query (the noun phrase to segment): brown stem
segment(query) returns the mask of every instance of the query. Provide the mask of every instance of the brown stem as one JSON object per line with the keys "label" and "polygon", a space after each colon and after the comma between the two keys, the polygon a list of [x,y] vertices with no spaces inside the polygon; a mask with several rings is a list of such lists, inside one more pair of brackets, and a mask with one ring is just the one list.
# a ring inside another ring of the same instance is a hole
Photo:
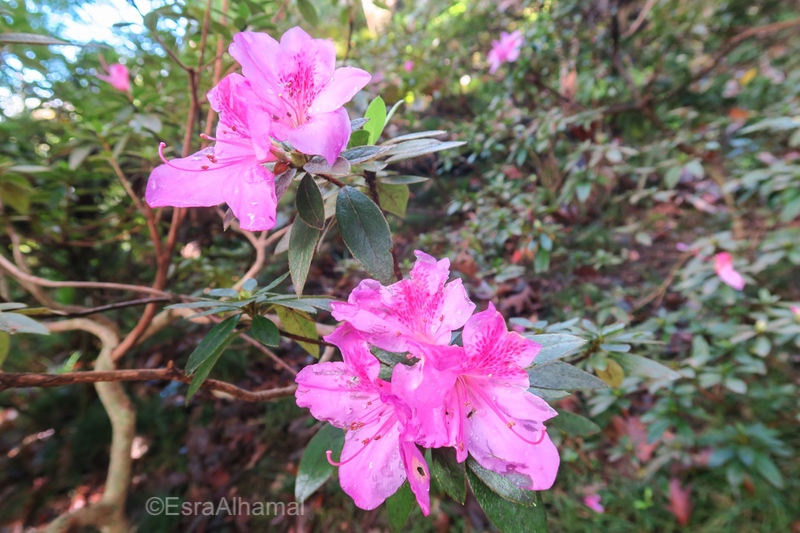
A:
{"label": "brown stem", "polygon": [[[105,383],[155,381],[174,381],[191,384],[192,378],[170,364],[167,368],[157,369],[143,369],[70,372],[59,374],[16,373],[0,373],[0,391],[12,388],[25,388],[38,387],[45,388],[84,383]],[[296,385],[258,391],[250,391],[220,380],[207,379],[200,388],[205,390],[220,392],[239,400],[250,402],[261,402],[290,395],[296,390]]]}
{"label": "brown stem", "polygon": [[346,186],[345,184],[336,178],[335,178],[331,176],[320,174],[315,174],[315,175],[320,177],[333,184],[340,188],[342,188]]}
{"label": "brown stem", "polygon": [[167,297],[159,297],[157,298],[146,298],[127,301],[91,308],[72,311],[59,311],[44,315],[37,315],[38,318],[45,318],[58,316],[63,317],[82,317],[113,310],[136,306],[156,303],[173,301],[173,298]]}

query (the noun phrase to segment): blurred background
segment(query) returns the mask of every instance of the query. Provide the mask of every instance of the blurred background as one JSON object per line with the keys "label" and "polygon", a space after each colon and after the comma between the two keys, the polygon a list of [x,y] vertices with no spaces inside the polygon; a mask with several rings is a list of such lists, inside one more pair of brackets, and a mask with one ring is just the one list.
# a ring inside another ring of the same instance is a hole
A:
{"label": "blurred background", "polygon": [[[130,200],[117,168],[140,199],[162,140],[178,152],[205,130],[210,116],[204,96],[217,73],[237,69],[225,50],[234,33],[248,29],[278,36],[293,25],[335,42],[340,60],[371,72],[374,80],[348,105],[352,118],[361,117],[372,97],[402,103],[387,129],[388,136],[439,128],[467,145],[396,166],[402,173],[432,178],[412,186],[403,217],[389,217],[405,272],[416,248],[449,259],[478,305],[494,302],[519,331],[571,332],[590,341],[574,361],[603,379],[610,388],[549,398],[561,412],[550,432],[561,451],[562,467],[554,488],[543,494],[551,531],[800,532],[800,491],[798,382],[800,363],[800,4],[784,0],[497,0],[224,0],[163,2],[156,0],[8,0],[0,6],[0,249],[43,278],[151,284],[156,266],[145,220]],[[200,501],[236,496],[250,500],[292,502],[298,460],[318,425],[289,398],[254,405],[200,393],[184,408],[184,384],[143,381],[124,385],[138,412],[127,516],[140,531],[386,531],[386,510],[360,511],[332,480],[308,500],[302,517],[150,516],[144,504],[153,495]],[[104,485],[111,428],[93,386],[0,391],[0,531],[23,531],[97,500]],[[224,231],[218,213],[210,208],[191,210],[177,237],[179,255],[169,273],[169,289],[187,295],[201,287],[230,287],[252,263],[253,250],[240,233]],[[6,372],[59,372],[90,369],[98,344],[85,332],[13,336],[0,339],[0,368]],[[124,368],[155,368],[173,359],[180,367],[209,328],[183,320],[161,330],[125,356]],[[345,298],[364,275],[338,239],[327,239],[313,265],[305,292]],[[213,375],[251,389],[289,382],[292,376],[245,343],[233,343]],[[406,531],[492,531],[492,527],[472,497],[461,507],[434,485],[431,519],[414,510]],[[58,305],[96,307],[119,301],[119,293],[61,288],[46,293]],[[520,56],[490,74],[487,56],[499,34],[518,30],[525,36]],[[727,251],[747,283],[742,291],[726,285],[715,270],[715,255]],[[287,271],[286,252],[277,243],[258,277],[264,285]],[[0,284],[2,301],[40,305],[28,291],[3,273]],[[130,94],[104,82],[102,60],[130,70]],[[313,361],[296,343],[286,342],[275,352],[296,370]],[[122,332],[134,327],[141,311],[125,307],[103,315]],[[289,194],[280,205],[278,228],[290,223],[294,204]],[[198,113],[187,124],[192,78],[197,85]]]}

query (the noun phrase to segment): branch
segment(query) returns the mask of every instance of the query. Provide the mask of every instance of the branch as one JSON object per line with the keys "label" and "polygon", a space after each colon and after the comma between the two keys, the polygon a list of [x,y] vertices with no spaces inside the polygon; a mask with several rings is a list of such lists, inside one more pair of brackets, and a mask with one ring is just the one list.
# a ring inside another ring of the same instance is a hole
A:
{"label": "branch", "polygon": [[[0,373],[0,391],[12,388],[27,388],[36,387],[45,388],[84,383],[106,383],[156,381],[173,381],[185,383],[191,383],[193,377],[187,375],[181,370],[174,367],[171,363],[166,368],[158,369],[143,369],[71,372],[58,374],[16,373]],[[205,390],[219,392],[236,399],[248,402],[261,402],[290,395],[296,390],[296,385],[258,391],[245,390],[227,382],[213,379],[207,379],[200,388]]]}
{"label": "branch", "polygon": [[47,318],[59,316],[62,317],[82,317],[107,311],[155,303],[173,301],[173,298],[165,297],[147,298],[125,301],[92,308],[84,309],[73,311],[54,311],[49,314],[37,315],[38,318]]}

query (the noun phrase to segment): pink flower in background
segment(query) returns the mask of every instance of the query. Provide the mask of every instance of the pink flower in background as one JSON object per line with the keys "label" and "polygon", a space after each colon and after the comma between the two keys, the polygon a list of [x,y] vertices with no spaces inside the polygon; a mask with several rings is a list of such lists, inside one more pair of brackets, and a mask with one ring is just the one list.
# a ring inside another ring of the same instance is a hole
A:
{"label": "pink flower in background", "polygon": [[460,279],[446,283],[449,276],[449,259],[438,261],[421,251],[414,251],[417,259],[409,278],[386,287],[374,280],[364,280],[352,291],[347,302],[331,302],[331,311],[334,318],[348,322],[361,332],[367,341],[385,350],[396,352],[409,352],[409,341],[428,344],[449,345],[452,332],[466,324],[476,305],[470,301]]}
{"label": "pink flower in background", "polygon": [[799,316],[800,316],[800,306],[798,306],[792,305],[791,307],[790,305],[790,310],[794,315]]}
{"label": "pink flower in background", "polygon": [[[402,365],[395,366],[391,382],[399,395],[415,410],[414,423],[419,429],[418,441],[426,446],[425,437],[438,439],[441,427],[447,427],[449,441],[446,445],[455,446],[459,463],[469,454],[484,467],[507,477],[518,487],[530,490],[544,490],[552,487],[560,462],[559,454],[547,434],[543,422],[558,414],[545,401],[529,392],[529,377],[524,368],[531,365],[541,346],[515,332],[509,332],[502,316],[490,302],[488,310],[473,315],[466,324],[462,334],[463,346],[412,345],[412,354],[422,357],[423,361],[411,367]],[[442,408],[437,409],[437,398],[443,396]]]}
{"label": "pink flower in background", "polygon": [[214,206],[225,201],[239,220],[242,229],[252,231],[271,229],[275,224],[277,201],[273,174],[261,164],[276,159],[270,152],[272,144],[270,138],[270,116],[254,93],[246,79],[237,74],[231,74],[223,79],[208,95],[211,107],[219,113],[215,144],[189,157],[167,161],[163,156],[163,142],[158,150],[165,163],[153,170],[148,181],[145,198],[150,207],[172,206],[177,207],[189,207]]}
{"label": "pink flower in background", "polygon": [[428,466],[423,456],[407,433],[406,424],[410,416],[409,408],[393,394],[392,384],[379,378],[380,362],[369,352],[369,346],[352,326],[346,323],[324,339],[340,347],[344,362],[326,362],[304,368],[296,377],[298,388],[295,394],[299,407],[308,407],[314,417],[346,430],[345,442],[339,462],[332,462],[330,450],[327,455],[332,464],[339,466],[339,477],[342,488],[360,508],[368,510],[376,508],[388,497],[395,493],[407,478],[425,515],[429,514],[430,503],[429,488],[430,478]]}
{"label": "pink flower in background", "polygon": [[414,67],[414,62],[412,61],[406,61],[403,65],[405,71],[408,73],[412,72],[412,71]]}
{"label": "pink flower in background", "polygon": [[264,33],[244,32],[236,34],[229,49],[230,53],[242,66],[243,74],[250,82],[266,108],[272,121],[272,135],[279,140],[288,142],[296,149],[306,154],[322,155],[331,165],[346,146],[350,136],[350,122],[347,113],[342,106],[369,82],[371,76],[363,70],[351,67],[335,68],[335,45],[329,40],[313,39],[298,26],[285,32],[279,42]]}
{"label": "pink flower in background", "polygon": [[584,497],[583,502],[586,506],[595,512],[600,514],[604,513],[604,507],[601,503],[601,496],[597,494],[589,494]]}
{"label": "pink flower in background", "polygon": [[741,291],[745,285],[744,279],[740,273],[734,269],[732,257],[728,252],[721,252],[716,255],[714,259],[714,265],[716,274],[723,282],[736,290]]}
{"label": "pink flower in background", "polygon": [[100,56],[101,63],[105,72],[96,74],[97,78],[108,83],[117,90],[124,93],[130,93],[130,77],[128,68],[123,65],[118,63],[110,65],[107,65],[103,57]]}
{"label": "pink flower in background", "polygon": [[675,516],[677,521],[680,525],[685,526],[689,521],[692,507],[690,499],[691,487],[682,487],[680,481],[673,477],[669,482],[669,495],[670,503],[668,510]]}
{"label": "pink flower in background", "polygon": [[492,48],[488,54],[487,58],[490,65],[490,73],[494,74],[503,62],[513,62],[518,58],[522,46],[524,42],[524,38],[520,29],[511,33],[501,32],[500,40],[492,40]]}

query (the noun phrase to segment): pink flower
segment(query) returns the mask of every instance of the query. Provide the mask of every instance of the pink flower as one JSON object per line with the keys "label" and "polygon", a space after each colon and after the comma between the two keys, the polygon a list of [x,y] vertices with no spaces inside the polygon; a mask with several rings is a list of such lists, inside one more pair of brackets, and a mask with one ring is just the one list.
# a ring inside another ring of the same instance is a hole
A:
{"label": "pink flower", "polygon": [[690,499],[691,487],[683,488],[679,480],[673,477],[669,482],[669,495],[670,503],[668,510],[675,516],[678,523],[683,526],[687,524],[690,518],[692,505]]}
{"label": "pink flower", "polygon": [[524,368],[531,365],[541,346],[515,332],[509,332],[502,316],[490,302],[488,310],[472,315],[462,332],[463,346],[412,345],[411,353],[423,359],[414,366],[397,365],[393,371],[392,384],[397,394],[413,408],[417,442],[426,446],[455,446],[459,463],[469,454],[484,467],[510,478],[518,487],[530,490],[545,490],[553,485],[560,462],[558,452],[548,436],[543,422],[558,414],[545,401],[529,392],[529,377]]}
{"label": "pink flower", "polygon": [[403,66],[405,71],[408,73],[412,72],[412,71],[414,67],[414,62],[409,60],[409,61],[404,62],[404,64]]}
{"label": "pink flower", "polygon": [[145,198],[150,207],[172,206],[177,207],[215,206],[225,201],[239,220],[242,229],[252,231],[271,229],[275,224],[277,201],[273,174],[261,164],[276,159],[270,152],[272,145],[270,138],[270,116],[256,96],[247,80],[239,74],[230,74],[208,93],[210,106],[219,113],[216,144],[186,158],[167,161],[163,155],[164,142],[158,149],[165,163],[153,170],[148,181]]}
{"label": "pink flower", "polygon": [[104,72],[96,75],[97,78],[110,84],[117,90],[124,93],[130,93],[130,85],[129,70],[123,65],[118,63],[108,66],[101,55],[100,60],[104,70]]}
{"label": "pink flower", "polygon": [[522,46],[524,42],[524,37],[519,29],[511,33],[501,32],[500,40],[492,40],[492,48],[488,54],[487,58],[490,64],[490,74],[494,74],[503,62],[513,62],[518,58]]}
{"label": "pink flower", "polygon": [[262,100],[272,120],[272,135],[279,140],[288,142],[296,149],[306,154],[322,155],[331,165],[346,146],[350,136],[350,123],[347,113],[342,106],[369,82],[371,76],[363,70],[351,67],[335,69],[335,49],[332,41],[312,38],[298,26],[285,32],[279,42],[264,33],[243,32],[235,35],[228,52],[242,65],[242,71]]}
{"label": "pink flower", "polygon": [[722,252],[715,255],[714,264],[716,274],[723,282],[736,290],[741,291],[745,285],[745,281],[740,273],[734,269],[732,257],[728,252]]}
{"label": "pink flower", "polygon": [[800,306],[797,306],[794,305],[790,306],[790,311],[795,315],[799,317],[800,317]]}
{"label": "pink flower", "polygon": [[327,457],[332,464],[339,466],[339,478],[343,490],[352,497],[358,507],[368,510],[376,508],[388,497],[395,493],[407,478],[424,514],[429,515],[430,501],[429,491],[430,475],[426,461],[407,433],[406,425],[410,415],[410,409],[393,394],[392,384],[379,378],[380,362],[369,352],[369,346],[352,326],[346,323],[324,339],[340,347],[344,362],[326,362],[304,368],[296,377],[297,385],[296,397],[299,407],[308,407],[314,417],[346,430],[345,443],[338,463],[332,461],[330,450]]}
{"label": "pink flower", "polygon": [[374,280],[364,280],[351,292],[347,303],[333,301],[331,308],[334,319],[347,321],[360,331],[366,340],[382,349],[394,352],[409,352],[409,341],[431,344],[449,345],[452,332],[464,325],[475,308],[475,304],[470,301],[460,279],[446,283],[449,276],[449,259],[438,261],[421,251],[414,251],[417,259],[409,278],[386,287]]}
{"label": "pink flower", "polygon": [[597,513],[604,513],[604,507],[601,503],[601,496],[597,494],[588,494],[583,498],[583,503],[592,510]]}

